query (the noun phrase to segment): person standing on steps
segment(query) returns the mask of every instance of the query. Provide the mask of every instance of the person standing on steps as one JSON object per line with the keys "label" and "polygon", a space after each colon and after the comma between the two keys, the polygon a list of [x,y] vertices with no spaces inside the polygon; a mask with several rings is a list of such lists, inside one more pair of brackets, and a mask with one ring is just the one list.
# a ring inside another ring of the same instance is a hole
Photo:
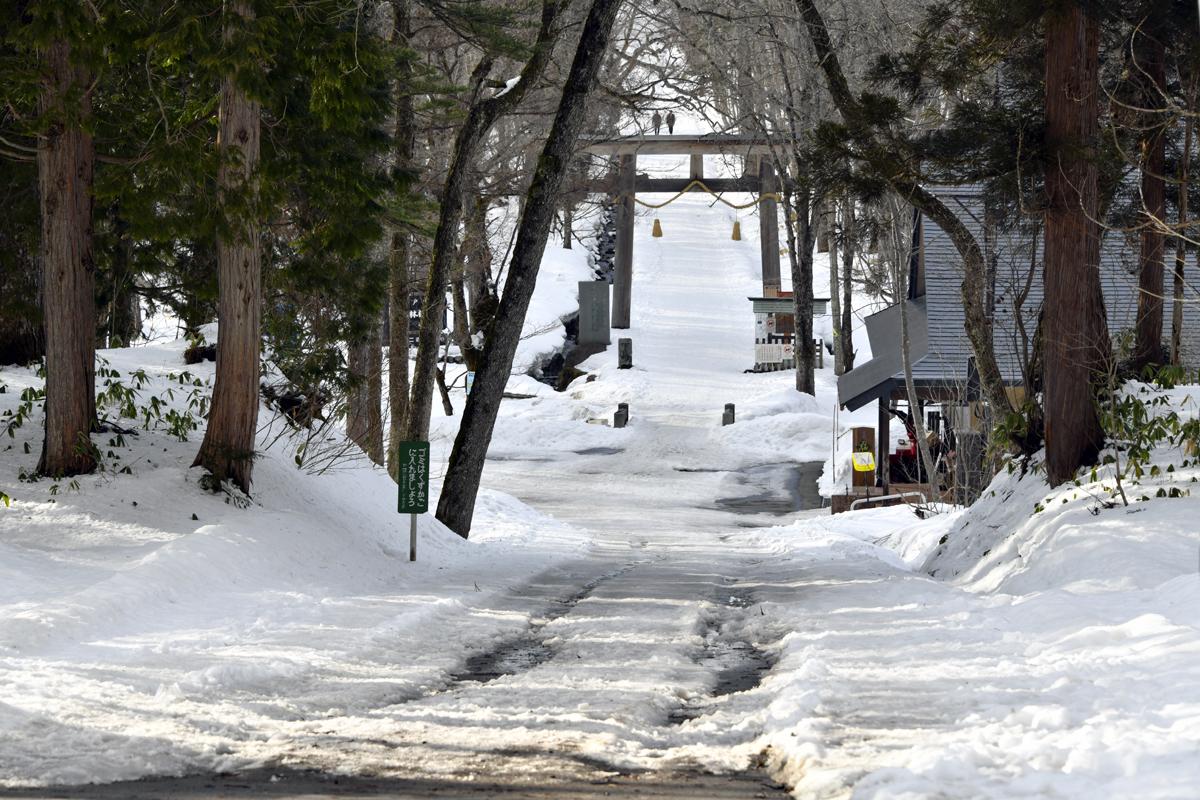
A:
{"label": "person standing on steps", "polygon": [[668,133],[673,135],[673,129],[676,119],[676,117],[673,111],[669,111],[666,116],[666,124],[668,129]]}
{"label": "person standing on steps", "polygon": [[651,121],[654,134],[659,135],[662,123],[662,117],[659,111],[655,110]]}

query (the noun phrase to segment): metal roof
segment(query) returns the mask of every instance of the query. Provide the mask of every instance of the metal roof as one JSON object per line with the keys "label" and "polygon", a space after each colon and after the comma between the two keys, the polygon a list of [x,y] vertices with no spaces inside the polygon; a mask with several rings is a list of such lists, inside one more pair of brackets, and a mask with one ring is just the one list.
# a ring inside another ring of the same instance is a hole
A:
{"label": "metal roof", "polygon": [[[964,386],[967,378],[967,359],[974,354],[965,332],[965,313],[961,297],[962,261],[951,239],[933,223],[923,223],[925,277],[924,320],[927,336],[927,352],[913,359],[913,379],[922,386]],[[996,264],[993,284],[993,341],[1000,370],[1007,383],[1021,383],[1021,364],[1026,361],[1027,338],[1032,338],[1043,299],[1041,239],[1028,228],[1020,227],[999,231],[988,249]],[[1137,239],[1120,232],[1108,231],[1102,241],[1100,269],[1109,327],[1114,334],[1132,327],[1137,316]],[[891,392],[897,381],[904,381],[899,359],[899,337],[886,325],[866,320],[874,358],[839,377],[839,401],[852,410]],[[1191,368],[1200,367],[1200,308],[1195,287],[1200,287],[1200,274],[1193,258],[1184,267],[1190,301],[1184,304],[1183,362]],[[983,245],[983,194],[977,187],[956,187],[935,190]],[[1168,299],[1164,304],[1164,339],[1169,338],[1173,303]],[[1174,264],[1172,248],[1167,248],[1166,279],[1169,294]],[[1026,294],[1019,320],[1013,304],[1024,290]],[[913,343],[914,357],[920,352]],[[1022,322],[1027,336],[1021,333]]]}

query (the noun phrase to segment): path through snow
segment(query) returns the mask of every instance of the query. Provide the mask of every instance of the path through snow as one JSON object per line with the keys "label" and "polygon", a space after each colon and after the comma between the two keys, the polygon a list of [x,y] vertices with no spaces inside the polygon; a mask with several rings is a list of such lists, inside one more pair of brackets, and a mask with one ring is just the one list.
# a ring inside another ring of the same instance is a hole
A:
{"label": "path through snow", "polygon": [[[302,480],[273,454],[257,467],[263,506],[241,512],[199,494],[186,476],[191,449],[145,433],[154,460],[135,476],[88,480],[82,495],[16,503],[1,538],[0,644],[0,782],[61,785],[57,789],[9,788],[0,797],[597,797],[728,798],[784,796],[765,776],[784,781],[802,797],[1187,797],[1197,783],[1197,632],[1174,618],[1065,593],[975,594],[912,571],[876,538],[914,521],[896,508],[834,517],[814,510],[781,528],[774,490],[761,514],[736,499],[788,484],[770,471],[825,458],[831,433],[832,374],[819,374],[817,400],[796,395],[787,374],[748,375],[753,323],[745,297],[757,289],[758,243],[723,239],[734,213],[692,196],[662,211],[664,239],[649,238],[649,215],[639,223],[634,294],[634,370],[617,370],[613,351],[585,362],[596,378],[559,394],[534,386],[532,399],[506,401],[483,480],[577,529],[572,531],[492,493],[482,496],[477,539],[469,544],[423,531],[421,563],[408,566],[387,476],[369,470]],[[631,427],[618,431],[583,421],[610,415],[619,401],[631,403]],[[436,421],[434,452],[444,459],[456,420]],[[62,788],[62,784],[191,773],[192,777]],[[1190,577],[1175,598],[1181,613],[1198,599]],[[722,429],[719,414],[727,401],[738,405],[738,424]],[[920,529],[936,542],[949,519]]]}

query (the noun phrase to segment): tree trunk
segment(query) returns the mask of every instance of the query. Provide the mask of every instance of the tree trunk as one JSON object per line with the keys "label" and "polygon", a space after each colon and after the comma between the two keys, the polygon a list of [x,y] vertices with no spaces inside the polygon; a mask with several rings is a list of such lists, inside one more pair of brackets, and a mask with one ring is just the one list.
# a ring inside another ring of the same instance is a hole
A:
{"label": "tree trunk", "polygon": [[[41,241],[36,237],[27,237],[20,227],[0,226],[0,252],[6,253],[11,269],[0,269],[0,365],[26,365],[45,356],[45,334],[43,318],[43,265],[41,255]],[[9,185],[11,192],[38,198],[38,167],[36,162],[30,166],[8,165],[13,171]]]}
{"label": "tree trunk", "polygon": [[1107,340],[1106,326],[1098,332],[1097,319],[1103,324],[1103,303],[1099,302],[1099,230],[1096,222],[1097,194],[1097,168],[1088,155],[1097,133],[1098,25],[1077,5],[1047,17],[1045,31],[1045,83],[1046,145],[1052,159],[1046,175],[1047,207],[1045,214],[1044,280],[1044,399],[1047,479],[1052,487],[1071,479],[1079,467],[1094,462],[1104,439],[1093,401],[1092,380],[1099,374]]}
{"label": "tree trunk", "polygon": [[829,204],[830,212],[828,216],[829,234],[829,313],[833,321],[833,374],[839,375],[846,370],[841,364],[841,299],[838,288],[841,282],[838,276],[838,233],[835,229],[838,222],[838,201],[832,200]]}
{"label": "tree trunk", "polygon": [[[855,353],[853,342],[852,275],[858,240],[858,235],[853,198],[847,196],[843,213],[843,229],[849,234],[844,237],[842,250],[843,260],[841,279],[843,284],[840,289],[842,293],[840,335],[837,343],[842,353],[842,363],[843,371],[854,369]],[[837,294],[840,288],[834,285],[831,289],[833,294]]]}
{"label": "tree trunk", "polygon": [[907,274],[912,251],[912,235],[908,222],[912,216],[907,204],[899,198],[892,196],[885,201],[889,212],[890,265],[892,273],[894,293],[898,300],[900,316],[900,348],[906,395],[921,466],[935,494],[938,488],[935,464],[929,449],[925,425],[912,371],[910,330],[909,326]]}
{"label": "tree trunk", "polygon": [[851,92],[823,19],[813,0],[795,0],[819,64],[826,76],[827,87],[859,151],[859,157],[896,192],[942,229],[954,244],[963,262],[964,277],[961,288],[966,332],[976,360],[982,388],[995,413],[1004,414],[1013,410],[995,354],[991,321],[983,302],[986,279],[986,263],[974,235],[953,212],[933,194],[920,185],[917,175],[910,170],[906,160],[892,144],[876,135],[865,120],[866,116],[859,102]]}
{"label": "tree trunk", "polygon": [[557,33],[554,29],[554,22],[563,6],[555,0],[543,0],[542,19],[537,40],[517,82],[503,94],[484,100],[479,97],[491,65],[489,57],[483,60],[472,77],[473,95],[468,113],[456,137],[442,193],[439,219],[434,239],[433,254],[426,283],[411,390],[402,436],[408,441],[427,440],[445,303],[445,292],[458,251],[458,230],[462,219],[463,203],[467,177],[473,168],[477,151],[499,118],[517,105],[540,75],[549,59]]}
{"label": "tree trunk", "polygon": [[621,0],[592,0],[555,117],[529,188],[501,300],[451,454],[437,510],[437,518],[461,536],[468,536],[485,459],[502,397],[511,368],[564,180],[585,122],[587,99],[595,84],[608,47],[609,38]]}
{"label": "tree trunk", "polygon": [[132,250],[133,244],[130,235],[128,222],[122,217],[119,203],[115,202],[108,207],[108,216],[113,235],[116,240],[112,258],[106,315],[102,327],[106,347],[128,347],[140,331],[140,318],[133,265]]}
{"label": "tree trunk", "polygon": [[[1163,363],[1165,355],[1162,345],[1164,272],[1164,238],[1162,226],[1166,224],[1165,181],[1165,129],[1161,121],[1148,113],[1144,119],[1141,146],[1142,227],[1140,232],[1139,287],[1134,364],[1138,368]],[[1165,44],[1154,27],[1147,31],[1138,31],[1136,48],[1143,87],[1141,106],[1147,109],[1162,108],[1168,100],[1165,94]]]}
{"label": "tree trunk", "polygon": [[[843,363],[843,350],[841,346],[841,317],[840,276],[840,263],[835,249],[830,255],[829,284],[829,289],[834,369],[835,375],[841,375],[845,370]],[[836,244],[838,238],[835,231],[832,241]],[[843,224],[843,232],[846,230]]]}
{"label": "tree trunk", "polygon": [[57,39],[45,50],[45,71],[39,105],[50,124],[37,141],[37,158],[41,212],[41,248],[46,356],[45,436],[38,471],[45,475],[60,476],[93,472],[97,463],[97,452],[89,436],[96,422],[94,381],[95,337],[93,222],[94,143],[88,130],[91,113],[91,76],[87,70],[73,63],[70,43]]}
{"label": "tree trunk", "polygon": [[388,380],[389,430],[388,441],[388,469],[393,479],[397,479],[399,446],[404,440],[404,427],[409,397],[409,360],[410,350],[409,333],[410,325],[409,236],[406,232],[393,231],[389,259],[388,311],[389,315]]}
{"label": "tree trunk", "polygon": [[455,342],[458,346],[467,370],[473,371],[477,368],[480,352],[475,346],[475,341],[472,335],[473,323],[469,315],[464,279],[465,261],[460,257],[459,266],[451,280],[451,293],[454,315],[452,330]]}
{"label": "tree trunk", "polygon": [[955,245],[963,263],[963,280],[959,290],[964,309],[965,330],[972,347],[983,392],[994,415],[1002,416],[1014,410],[1006,390],[1004,379],[997,362],[992,332],[992,320],[985,307],[987,271],[986,261],[977,241],[965,224],[943,203],[932,193],[916,184],[902,179],[895,179],[892,184],[899,194],[943,230]]}
{"label": "tree trunk", "polygon": [[813,274],[813,253],[817,223],[819,218],[821,202],[814,199],[807,187],[799,187],[794,193],[792,206],[796,217],[794,250],[797,256],[791,260],[794,319],[794,349],[796,369],[795,383],[797,391],[815,396],[815,366],[816,356],[813,338],[812,292]]}
{"label": "tree trunk", "polygon": [[[261,259],[258,220],[234,214],[234,208],[255,208],[257,191],[256,173],[260,150],[260,106],[239,87],[234,74],[227,74],[222,83],[219,105],[218,151],[220,156],[218,191],[226,228],[217,237],[219,297],[218,302],[218,339],[214,393],[204,440],[193,465],[205,468],[218,484],[228,480],[248,494],[251,485],[259,403],[261,287]],[[237,30],[253,20],[253,11],[249,0],[230,0],[225,11],[225,40],[230,41]]]}
{"label": "tree trunk", "polygon": [[465,219],[464,246],[467,252],[466,273],[470,327],[472,335],[486,333],[490,326],[499,302],[491,285],[493,255],[488,241],[487,228],[488,203],[484,198],[477,198]]}
{"label": "tree trunk", "polygon": [[[389,249],[388,316],[388,405],[389,411],[388,468],[393,480],[398,479],[399,444],[404,441],[404,427],[409,398],[410,260],[410,235],[396,226],[391,232]],[[411,170],[415,145],[415,124],[413,98],[410,87],[412,72],[408,59],[402,58],[393,89],[395,109],[394,148],[394,167],[399,176]],[[393,40],[398,48],[408,48],[411,37],[411,15],[410,0],[393,0]],[[397,185],[397,191],[404,191],[406,178],[402,177]]]}
{"label": "tree trunk", "polygon": [[[1185,269],[1187,252],[1186,227],[1188,220],[1188,195],[1190,180],[1189,170],[1194,124],[1194,118],[1189,115],[1185,121],[1184,131],[1183,154],[1179,167],[1178,204],[1179,233],[1175,238],[1176,249],[1173,282],[1173,298],[1170,355],[1171,365],[1182,365],[1182,345],[1185,275]],[[1187,81],[1186,109],[1191,110],[1195,108],[1196,90],[1196,81],[1194,77],[1188,76]]]}
{"label": "tree trunk", "polygon": [[438,226],[435,234],[432,259],[426,281],[418,335],[416,359],[411,380],[411,390],[404,427],[403,441],[427,441],[442,328],[446,290],[458,251],[458,229],[461,218],[466,173],[484,136],[479,105],[474,105],[457,137],[442,194]]}
{"label": "tree trunk", "polygon": [[352,384],[349,398],[347,420],[347,433],[350,439],[359,446],[373,463],[383,465],[383,437],[381,409],[382,403],[382,343],[380,326],[377,321],[363,339],[348,345],[348,366]]}

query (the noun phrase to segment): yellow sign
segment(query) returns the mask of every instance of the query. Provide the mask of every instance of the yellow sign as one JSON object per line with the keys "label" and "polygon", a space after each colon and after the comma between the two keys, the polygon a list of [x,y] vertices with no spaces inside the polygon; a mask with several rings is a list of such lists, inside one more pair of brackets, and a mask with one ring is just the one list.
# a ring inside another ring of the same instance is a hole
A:
{"label": "yellow sign", "polygon": [[852,462],[854,471],[859,472],[873,472],[875,469],[875,461],[872,453],[868,451],[859,451],[852,453]]}

